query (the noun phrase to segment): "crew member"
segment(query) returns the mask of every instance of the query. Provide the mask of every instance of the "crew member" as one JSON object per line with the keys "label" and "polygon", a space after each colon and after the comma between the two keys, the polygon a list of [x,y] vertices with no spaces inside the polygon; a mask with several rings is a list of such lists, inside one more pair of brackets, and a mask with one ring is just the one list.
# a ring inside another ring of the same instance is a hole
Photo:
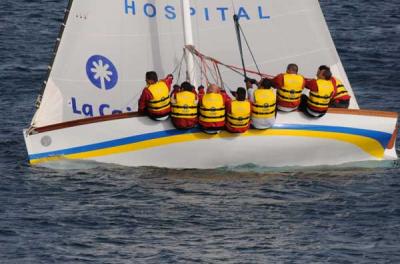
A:
{"label": "crew member", "polygon": [[147,86],[145,87],[139,100],[139,113],[145,113],[151,118],[158,121],[165,120],[168,118],[171,110],[170,103],[170,88],[172,83],[173,77],[171,73],[163,80],[158,81],[157,73],[153,71],[146,72],[146,82]]}
{"label": "crew member", "polygon": [[236,92],[236,99],[228,103],[226,109],[227,114],[227,118],[226,127],[229,132],[236,133],[244,133],[249,129],[250,123],[251,107],[250,103],[246,98],[246,88],[239,87]]}
{"label": "crew member", "polygon": [[336,81],[332,79],[332,74],[329,68],[327,69],[318,70],[317,75],[317,79],[310,80],[306,82],[306,88],[310,90],[309,97],[305,96],[304,97],[306,113],[313,117],[321,117],[325,115],[329,107],[330,103],[335,94]]}
{"label": "crew member", "polygon": [[[332,100],[330,106],[330,107],[339,108],[348,108],[349,106],[351,97],[345,87],[341,81],[341,80],[334,76],[331,79],[333,82],[335,86],[335,96]],[[321,65],[318,70],[320,71],[325,70],[330,70],[330,68],[329,67],[325,65]]]}
{"label": "crew member", "polygon": [[249,78],[245,78],[244,82],[245,80],[246,89],[248,90],[253,88],[253,86],[257,84],[257,81],[255,79]]}
{"label": "crew member", "polygon": [[336,108],[349,108],[351,96],[349,94],[347,90],[341,81],[341,80],[335,77],[331,77],[336,81],[336,94],[332,101],[330,106]]}
{"label": "crew member", "polygon": [[302,92],[305,86],[305,78],[301,75],[298,74],[298,66],[295,64],[289,64],[287,67],[286,73],[283,73],[276,76],[273,81],[275,86],[277,89],[277,108],[282,111],[289,112],[297,110],[301,102],[301,98]]}
{"label": "crew member", "polygon": [[267,79],[263,79],[260,83],[258,89],[254,89],[249,90],[249,98],[252,105],[252,111],[251,116],[252,126],[257,129],[266,129],[272,127],[275,122],[276,116],[276,95],[272,87],[273,83]]}
{"label": "crew member", "polygon": [[174,84],[176,85],[173,85],[172,91],[170,97],[171,95],[171,98],[177,94],[181,89],[181,86],[177,85],[179,84]]}
{"label": "crew member", "polygon": [[215,84],[210,84],[207,89],[207,93],[201,98],[200,103],[200,112],[199,123],[202,129],[207,133],[213,134],[218,133],[224,128],[225,124],[225,115],[226,105],[229,101],[229,97],[221,95],[220,88]]}
{"label": "crew member", "polygon": [[183,82],[180,87],[181,87],[181,91],[177,92],[171,99],[172,107],[171,115],[174,126],[179,129],[188,129],[192,128],[196,126],[198,122],[197,113],[197,96],[194,90],[192,85],[188,82]]}
{"label": "crew member", "polygon": [[200,85],[198,88],[198,96],[200,97],[201,96],[202,97],[205,93],[205,89],[203,85]]}

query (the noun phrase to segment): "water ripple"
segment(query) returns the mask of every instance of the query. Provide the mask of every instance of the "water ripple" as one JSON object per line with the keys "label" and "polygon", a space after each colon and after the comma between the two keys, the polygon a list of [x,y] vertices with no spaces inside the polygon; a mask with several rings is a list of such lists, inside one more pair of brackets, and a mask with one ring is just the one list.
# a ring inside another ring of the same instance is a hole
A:
{"label": "water ripple", "polygon": [[[67,2],[63,0],[21,1],[2,0],[0,4],[1,85],[0,172],[0,260],[4,263],[400,263],[400,195],[399,162],[349,164],[344,167],[288,168],[282,169],[262,168],[249,164],[238,167],[213,170],[175,170],[155,168],[128,168],[84,162],[80,163],[49,164],[48,168],[30,167],[27,163],[26,152],[21,131],[29,122],[34,111],[34,102],[42,83]],[[399,71],[400,47],[398,39],[400,20],[398,2],[393,0],[383,2],[358,0],[345,2],[324,0],[320,1],[339,52],[362,107],[400,112],[399,79],[395,77]]]}

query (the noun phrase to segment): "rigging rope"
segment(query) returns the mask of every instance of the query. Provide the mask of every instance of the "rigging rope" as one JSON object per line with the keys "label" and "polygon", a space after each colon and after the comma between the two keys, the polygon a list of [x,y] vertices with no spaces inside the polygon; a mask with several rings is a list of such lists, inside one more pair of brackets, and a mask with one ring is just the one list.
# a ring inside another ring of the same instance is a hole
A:
{"label": "rigging rope", "polygon": [[181,71],[185,55],[184,52],[180,61],[176,66],[172,72],[172,74],[173,76],[178,69],[179,67],[178,76],[176,81],[178,84],[181,76]]}
{"label": "rigging rope", "polygon": [[183,54],[179,62],[180,63],[177,63],[174,69],[171,74],[173,74],[179,69],[177,68],[181,68],[184,57],[184,54]]}
{"label": "rigging rope", "polygon": [[234,2],[234,0],[231,0],[231,5],[234,12],[235,15],[236,13],[236,8]]}
{"label": "rigging rope", "polygon": [[206,81],[206,86],[208,87],[210,83],[208,78],[207,75],[207,70],[206,63],[203,57],[201,59],[201,63],[202,71],[202,73],[204,68],[204,74]]}
{"label": "rigging rope", "polygon": [[198,67],[199,67],[201,74],[201,85],[203,84],[203,80],[204,78],[206,82],[206,86],[208,86],[210,83],[207,76],[207,72],[206,63],[203,57],[197,56],[195,57],[199,59],[196,59],[195,62]]}
{"label": "rigging rope", "polygon": [[[218,83],[218,77],[216,72],[214,76],[213,71],[213,70],[210,65],[209,66],[205,60],[204,61],[204,66],[206,70],[206,74],[207,72],[207,68],[209,73],[213,79],[215,83]],[[215,71],[215,68],[214,69]]]}
{"label": "rigging rope", "polygon": [[237,38],[239,49],[242,64],[245,80],[247,79],[247,75],[245,65],[244,59],[243,50],[240,33],[239,17],[235,14],[233,17],[235,25],[235,27]]}
{"label": "rigging rope", "polygon": [[218,75],[220,82],[221,85],[220,85],[223,90],[224,88],[224,84],[220,70],[217,63],[214,61],[214,67],[215,67],[218,74]]}
{"label": "rigging rope", "polygon": [[254,63],[257,69],[258,73],[260,73],[260,70],[256,61],[254,55],[250,46],[242,28],[238,22],[238,24],[239,28],[243,36],[248,49],[250,53]]}
{"label": "rigging rope", "polygon": [[[239,71],[243,71],[243,68],[238,67],[233,65],[229,65],[222,62],[212,57],[208,56],[205,55],[201,53],[192,46],[187,46],[186,49],[192,53],[194,55],[198,57],[202,60],[207,60],[211,62],[214,62],[225,67],[238,74],[242,76],[245,76]],[[269,79],[273,78],[273,76],[268,74],[246,69],[246,72],[260,76],[262,78],[269,78]]]}

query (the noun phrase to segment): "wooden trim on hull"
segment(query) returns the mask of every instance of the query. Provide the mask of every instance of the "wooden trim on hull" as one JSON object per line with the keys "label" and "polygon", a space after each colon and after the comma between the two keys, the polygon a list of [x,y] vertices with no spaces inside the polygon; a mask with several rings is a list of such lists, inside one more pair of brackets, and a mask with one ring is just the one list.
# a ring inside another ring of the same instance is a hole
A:
{"label": "wooden trim on hull", "polygon": [[396,140],[399,130],[399,126],[396,126],[396,128],[388,144],[387,149],[393,149],[395,144]]}
{"label": "wooden trim on hull", "polygon": [[[132,112],[130,113],[124,113],[120,114],[110,115],[81,119],[60,123],[42,127],[35,128],[31,128],[29,134],[36,134],[41,133],[67,128],[83,125],[101,122],[122,119],[137,117],[146,116],[137,112]],[[328,110],[328,113],[337,114],[345,114],[365,116],[372,116],[394,118],[398,118],[398,113],[394,112],[389,112],[370,110],[343,109],[332,108]]]}
{"label": "wooden trim on hull", "polygon": [[41,133],[46,132],[52,131],[60,129],[73,127],[83,125],[101,122],[114,120],[130,118],[143,116],[145,116],[136,112],[132,112],[130,113],[126,113],[110,115],[80,119],[52,125],[37,128],[33,128],[31,134]]}
{"label": "wooden trim on hull", "polygon": [[373,110],[350,109],[349,109],[331,108],[328,111],[328,113],[337,114],[348,114],[352,115],[371,116],[383,117],[394,118],[398,118],[398,113],[396,112],[389,112]]}

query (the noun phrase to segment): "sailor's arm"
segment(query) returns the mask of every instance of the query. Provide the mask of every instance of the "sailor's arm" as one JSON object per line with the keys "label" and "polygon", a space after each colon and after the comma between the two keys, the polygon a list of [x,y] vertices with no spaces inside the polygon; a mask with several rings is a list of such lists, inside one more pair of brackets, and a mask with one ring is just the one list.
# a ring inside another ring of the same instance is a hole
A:
{"label": "sailor's arm", "polygon": [[303,84],[302,88],[304,89],[306,86],[306,82],[307,82],[305,77],[303,75]]}
{"label": "sailor's arm", "polygon": [[232,101],[232,100],[228,95],[225,90],[221,90],[221,94],[223,98],[225,106]]}
{"label": "sailor's arm", "polygon": [[334,89],[332,93],[331,100],[332,101],[336,95],[337,93],[337,82],[335,78],[332,78],[332,83],[334,87]]}
{"label": "sailor's arm", "polygon": [[167,86],[170,92],[173,80],[173,76],[172,74],[168,74],[163,80],[160,81],[166,82],[165,83]]}
{"label": "sailor's arm", "polygon": [[248,98],[251,103],[254,103],[254,92],[256,89],[254,88],[252,88],[248,90]]}
{"label": "sailor's arm", "polygon": [[225,104],[226,112],[227,114],[231,114],[231,107],[232,109],[231,105],[232,101],[230,101]]}
{"label": "sailor's arm", "polygon": [[273,84],[275,88],[282,88],[284,85],[284,81],[283,74],[281,74],[277,75],[274,79],[272,79]]}
{"label": "sailor's arm", "polygon": [[315,79],[310,79],[312,80],[307,80],[305,83],[305,88],[309,89],[309,90],[314,92],[318,92],[318,87],[317,83]]}
{"label": "sailor's arm", "polygon": [[171,102],[172,104],[176,104],[177,100],[176,102],[176,93],[171,93],[173,94],[169,97],[171,98]]}
{"label": "sailor's arm", "polygon": [[147,101],[151,100],[151,96],[152,97],[149,91],[146,86],[143,91],[139,100],[138,105],[138,112],[141,113],[145,113],[146,111]]}

